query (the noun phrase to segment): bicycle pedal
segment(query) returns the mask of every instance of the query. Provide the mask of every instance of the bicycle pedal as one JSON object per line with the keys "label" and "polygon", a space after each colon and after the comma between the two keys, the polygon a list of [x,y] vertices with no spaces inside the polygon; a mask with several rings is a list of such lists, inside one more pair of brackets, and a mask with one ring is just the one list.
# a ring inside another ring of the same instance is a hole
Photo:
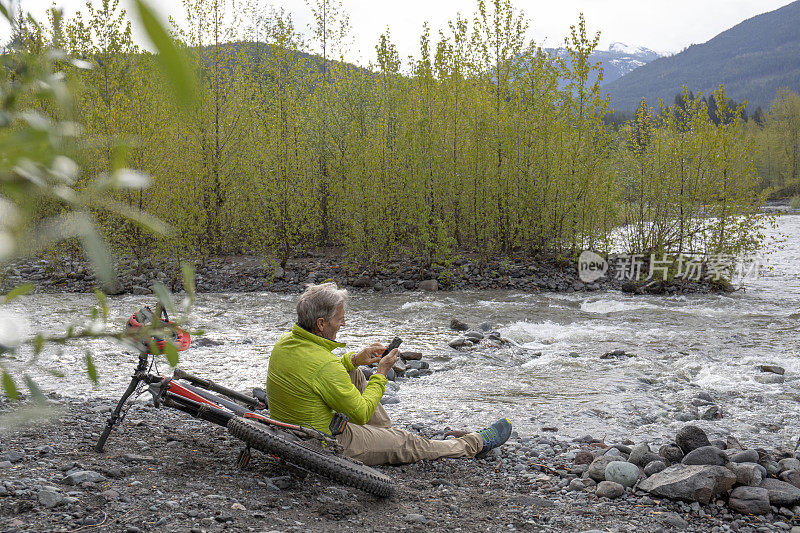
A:
{"label": "bicycle pedal", "polygon": [[246,468],[249,463],[251,457],[250,446],[246,446],[240,453],[237,459],[236,463],[236,467],[242,470]]}

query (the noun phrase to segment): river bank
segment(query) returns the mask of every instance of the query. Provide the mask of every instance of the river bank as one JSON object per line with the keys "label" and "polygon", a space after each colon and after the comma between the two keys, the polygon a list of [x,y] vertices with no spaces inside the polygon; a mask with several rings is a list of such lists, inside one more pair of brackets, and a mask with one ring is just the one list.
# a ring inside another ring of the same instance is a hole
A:
{"label": "river bank", "polygon": [[[301,292],[307,284],[331,280],[350,290],[388,294],[417,291],[516,290],[527,292],[590,292],[612,290],[642,294],[728,293],[734,289],[726,283],[709,280],[676,279],[667,283],[649,281],[633,282],[625,277],[608,274],[592,282],[585,282],[579,277],[577,261],[556,256],[543,256],[533,259],[524,258],[484,261],[466,256],[458,256],[446,264],[425,265],[412,259],[390,261],[376,269],[362,269],[348,264],[341,250],[327,250],[289,261],[285,268],[266,261],[262,257],[245,255],[212,257],[195,261],[197,291],[207,293],[235,293],[258,292],[290,293]],[[79,293],[92,292],[97,285],[89,265],[80,258],[67,255],[58,257],[49,256],[17,261],[7,266],[0,280],[0,290],[5,292],[23,283],[33,283],[40,292],[60,292]],[[159,281],[175,292],[183,290],[179,261],[154,257],[136,258],[125,256],[116,261],[117,283],[109,292],[115,294],[152,295],[152,284]]]}
{"label": "river bank", "polygon": [[[60,413],[52,424],[17,429],[2,435],[0,498],[0,531],[28,531],[248,531],[417,530],[446,531],[460,530],[550,531],[677,531],[715,532],[796,531],[794,510],[776,508],[762,515],[741,514],[729,508],[726,495],[714,496],[707,504],[684,502],[658,497],[634,487],[606,497],[592,477],[587,461],[604,456],[625,460],[633,442],[607,443],[589,436],[571,440],[549,432],[526,435],[514,434],[508,443],[483,460],[447,459],[379,469],[396,480],[396,495],[385,500],[299,472],[256,453],[247,471],[236,470],[233,463],[242,445],[222,428],[177,413],[138,403],[131,410],[122,427],[111,435],[104,454],[91,451],[113,403],[106,400],[50,397]],[[429,424],[415,424],[407,429],[440,438],[447,429],[432,419]],[[10,409],[4,399],[0,411]]]}

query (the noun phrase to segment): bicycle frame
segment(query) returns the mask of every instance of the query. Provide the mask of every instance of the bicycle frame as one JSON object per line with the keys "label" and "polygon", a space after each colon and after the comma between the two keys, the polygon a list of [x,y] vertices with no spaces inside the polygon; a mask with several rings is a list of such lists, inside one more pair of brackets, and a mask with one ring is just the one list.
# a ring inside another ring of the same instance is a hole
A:
{"label": "bicycle frame", "polygon": [[[142,382],[147,383],[156,407],[165,406],[185,412],[193,416],[225,427],[231,418],[238,416],[254,419],[261,423],[299,432],[316,437],[324,435],[315,430],[301,426],[277,421],[251,410],[266,407],[262,402],[255,398],[226,388],[211,381],[196,377],[176,368],[172,377],[159,376],[148,373],[149,355],[141,352],[139,361],[130,383],[108,420],[105,428],[95,448],[95,452],[102,453],[106,441],[115,425],[120,423],[123,406]],[[205,389],[210,389],[247,404],[251,409],[246,408],[229,399],[213,394]],[[198,386],[178,383],[176,379],[184,379]]]}

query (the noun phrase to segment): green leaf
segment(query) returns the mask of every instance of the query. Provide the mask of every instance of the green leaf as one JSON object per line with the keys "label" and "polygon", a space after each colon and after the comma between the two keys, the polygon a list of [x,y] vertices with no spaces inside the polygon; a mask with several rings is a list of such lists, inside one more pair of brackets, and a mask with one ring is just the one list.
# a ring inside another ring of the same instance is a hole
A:
{"label": "green leaf", "polygon": [[13,379],[9,373],[3,370],[2,377],[2,387],[7,397],[12,400],[17,400],[19,396],[17,388]]}
{"label": "green leaf", "polygon": [[96,384],[98,383],[98,376],[96,367],[90,353],[86,352],[85,356],[85,360],[87,369],[87,373],[91,381]]}
{"label": "green leaf", "polygon": [[104,286],[111,288],[115,282],[115,274],[111,259],[111,254],[106,243],[98,232],[96,226],[88,215],[81,217],[79,233],[84,251],[91,263],[96,277]]}
{"label": "green leaf", "polygon": [[33,379],[29,375],[25,374],[23,377],[27,387],[28,388],[35,403],[42,404],[47,403],[47,399]]}
{"label": "green leaf", "polygon": [[0,2],[0,12],[3,16],[4,18],[10,22],[12,22],[12,17],[10,16],[7,8],[1,0]]}
{"label": "green leaf", "polygon": [[194,301],[196,292],[195,277],[195,269],[193,265],[187,262],[182,262],[181,267],[182,277],[184,289],[191,301]]}
{"label": "green leaf", "polygon": [[47,373],[53,376],[58,378],[62,378],[66,375],[61,371],[57,369],[49,368],[45,367],[44,370]]}
{"label": "green leaf", "polygon": [[30,292],[35,288],[34,284],[27,283],[18,286],[11,290],[5,297],[5,304],[13,300]]}
{"label": "green leaf", "polygon": [[172,367],[177,366],[179,359],[179,355],[176,347],[173,343],[169,341],[165,343],[164,354],[167,360]]}
{"label": "green leaf", "polygon": [[99,289],[95,288],[94,292],[99,304],[102,315],[104,320],[107,319],[109,310],[107,302],[107,297],[105,293]]}
{"label": "green leaf", "polygon": [[160,282],[154,282],[152,289],[155,295],[165,310],[171,315],[175,314],[175,307],[172,295],[166,286]]}
{"label": "green leaf", "polygon": [[34,355],[39,355],[44,347],[44,338],[42,334],[37,334],[34,338],[33,343],[34,351]]}
{"label": "green leaf", "polygon": [[158,52],[157,57],[163,72],[172,85],[179,102],[188,108],[195,103],[196,96],[194,88],[194,74],[189,67],[189,63],[178,48],[164,27],[158,20],[152,9],[142,0],[136,0],[136,7],[144,29]]}

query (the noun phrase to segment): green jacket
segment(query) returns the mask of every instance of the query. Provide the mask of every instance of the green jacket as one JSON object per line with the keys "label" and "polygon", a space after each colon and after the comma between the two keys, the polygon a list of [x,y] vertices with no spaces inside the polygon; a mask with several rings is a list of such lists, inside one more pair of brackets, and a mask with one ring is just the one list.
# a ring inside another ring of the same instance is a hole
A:
{"label": "green jacket", "polygon": [[345,347],[344,343],[335,342],[313,334],[295,324],[290,332],[283,334],[273,348],[270,356],[267,379],[267,396],[270,416],[278,421],[310,426],[330,435],[329,427],[334,412],[340,412],[348,416],[351,423],[362,425],[368,422],[384,393],[387,377],[373,373],[362,395],[353,384],[348,373],[354,369],[350,359],[351,352],[340,358],[331,353],[334,348]]}

